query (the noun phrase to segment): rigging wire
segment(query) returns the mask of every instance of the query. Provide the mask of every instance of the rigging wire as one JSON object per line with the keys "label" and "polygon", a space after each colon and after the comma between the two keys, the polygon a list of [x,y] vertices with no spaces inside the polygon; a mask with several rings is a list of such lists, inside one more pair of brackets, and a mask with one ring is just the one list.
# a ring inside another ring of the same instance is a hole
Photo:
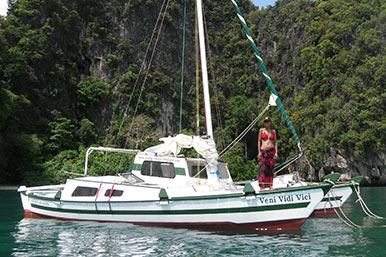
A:
{"label": "rigging wire", "polygon": [[[141,74],[144,69],[147,57],[151,46],[155,36],[157,32],[157,28],[159,27],[157,36],[149,63],[147,67],[147,71],[145,75],[144,81],[142,85],[139,98],[138,98],[132,121],[129,130],[128,134],[125,141],[124,148],[126,148],[128,141],[128,137],[131,133],[133,123],[137,110],[138,106],[148,74],[157,44],[162,27],[168,6],[170,0],[164,0],[162,4],[155,24],[153,29],[152,34],[148,43],[144,57],[143,57],[139,71],[131,93],[129,99],[128,103],[123,114],[122,120],[120,124],[119,129],[115,137],[114,144],[115,146],[118,141],[119,135],[123,127],[125,120],[131,116],[128,113],[133,96],[138,84]],[[123,154],[118,162],[118,166],[122,164],[123,158]],[[161,15],[163,17],[160,24]],[[107,137],[105,140],[105,145],[107,142]],[[166,7],[164,6],[166,2]]]}
{"label": "rigging wire", "polygon": [[[264,114],[269,108],[272,104],[268,103],[261,113],[257,115],[257,116],[235,139],[220,152],[219,156],[220,158],[225,156],[241,139],[245,137],[245,136],[252,128]],[[304,154],[304,150],[301,151],[301,152],[290,159],[279,165],[274,169],[276,174],[297,160],[301,158]]]}
{"label": "rigging wire", "polygon": [[199,60],[198,58],[199,54],[198,35],[198,30],[197,11],[197,6],[196,4],[195,13],[195,55],[196,75],[196,133],[198,137],[200,135],[200,131],[199,127],[200,123],[199,116],[199,109],[200,111],[199,104]]}
{"label": "rigging wire", "polygon": [[211,83],[213,91],[214,100],[216,112],[218,126],[220,143],[221,147],[221,150],[224,150],[224,139],[222,133],[223,128],[222,127],[222,123],[220,110],[218,102],[217,94],[217,90],[215,78],[213,70],[213,64],[211,60],[211,55],[209,43],[208,38],[208,34],[206,22],[205,15],[203,15],[204,25],[206,37],[206,43],[208,51],[208,58],[211,76]]}
{"label": "rigging wire", "polygon": [[270,106],[269,102],[265,108],[264,108],[262,112],[258,114],[256,118],[240,133],[240,135],[235,138],[230,144],[226,146],[222,152],[220,152],[219,157],[223,157],[226,154],[242,139],[252,128],[270,107]]}
{"label": "rigging wire", "polygon": [[[114,145],[116,145],[118,140],[119,133],[121,132],[123,125],[124,121],[129,117],[128,112],[134,93],[139,81],[142,72],[146,62],[147,56],[155,34],[156,34],[157,28],[162,14],[162,10],[163,10],[165,6],[166,0],[164,0],[157,18],[156,24],[154,26],[151,37],[148,44],[146,51],[141,64],[140,69],[130,96],[129,99],[128,103],[126,106],[120,126],[117,134],[115,138]],[[162,28],[162,23],[161,26]]]}
{"label": "rigging wire", "polygon": [[[199,117],[200,119],[199,112],[200,108],[199,107],[199,79],[199,45],[198,40],[199,42],[198,27],[198,18],[197,7],[197,3],[196,1],[195,8],[195,55],[196,75],[196,135],[199,136],[200,134],[200,122]],[[198,152],[197,155],[198,160],[197,167],[197,172],[200,167],[200,156]],[[195,175],[198,176],[198,184],[200,184],[200,172],[199,172]]]}
{"label": "rigging wire", "polygon": [[184,69],[185,45],[185,41],[186,35],[185,37],[186,31],[186,3],[187,1],[185,0],[184,3],[184,13],[183,32],[183,38],[182,55],[182,59],[181,76],[181,80],[180,99],[180,108],[179,127],[179,133],[181,133],[182,127],[182,107],[183,93],[184,75]]}
{"label": "rigging wire", "polygon": [[149,62],[146,72],[144,80],[141,87],[140,94],[138,98],[137,102],[131,122],[124,146],[124,148],[126,148],[128,141],[129,137],[128,137],[131,133],[132,128],[134,123],[134,119],[136,115],[143,91],[147,80],[148,74],[150,70],[151,65],[155,52],[159,39],[161,33],[164,20],[166,16],[170,0],[168,0],[166,5],[162,19],[160,25],[156,39],[151,56]]}
{"label": "rigging wire", "polygon": [[279,165],[274,168],[274,174],[276,174],[285,168],[290,165],[294,162],[302,157],[304,153],[304,150],[301,151],[303,152],[301,152],[290,159]]}

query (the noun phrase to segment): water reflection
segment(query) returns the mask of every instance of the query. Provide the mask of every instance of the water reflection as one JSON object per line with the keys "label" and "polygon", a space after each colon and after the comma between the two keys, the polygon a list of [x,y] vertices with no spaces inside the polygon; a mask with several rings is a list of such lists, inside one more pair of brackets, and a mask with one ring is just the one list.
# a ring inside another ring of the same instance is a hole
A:
{"label": "water reflection", "polygon": [[158,238],[150,233],[149,228],[144,227],[140,234],[138,229],[131,225],[127,224],[107,224],[87,222],[65,222],[47,219],[23,219],[17,225],[16,231],[13,235],[17,246],[14,250],[14,256],[111,256],[142,256],[151,254],[155,252],[157,245]]}
{"label": "water reflection", "polygon": [[[248,233],[220,231],[209,231],[152,227],[138,226],[121,223],[70,222],[50,219],[23,219],[17,222],[11,234],[14,240],[12,247],[13,256],[172,256],[312,256],[384,256],[384,236],[386,229],[378,226],[386,226],[386,221],[366,217],[352,196],[343,208],[346,214],[356,223],[365,226],[360,229],[348,227],[335,217],[329,218],[312,218],[307,220],[300,231],[293,233]],[[376,213],[385,217],[384,200],[373,202],[369,200],[369,207]],[[379,195],[381,200],[386,190],[374,188],[371,192]],[[365,199],[375,199],[375,197],[363,194]]]}
{"label": "water reflection", "polygon": [[137,226],[129,224],[82,222],[66,222],[48,219],[23,219],[18,223],[14,235],[16,245],[13,256],[181,256],[185,255],[204,256],[222,255],[235,256],[253,256],[267,254],[274,255],[279,254],[283,256],[306,255],[312,256],[327,254],[331,245],[331,233],[339,232],[335,240],[341,244],[342,242],[353,243],[353,237],[351,229],[343,226],[338,219],[309,219],[303,228],[304,232],[280,234],[249,234],[206,231]]}

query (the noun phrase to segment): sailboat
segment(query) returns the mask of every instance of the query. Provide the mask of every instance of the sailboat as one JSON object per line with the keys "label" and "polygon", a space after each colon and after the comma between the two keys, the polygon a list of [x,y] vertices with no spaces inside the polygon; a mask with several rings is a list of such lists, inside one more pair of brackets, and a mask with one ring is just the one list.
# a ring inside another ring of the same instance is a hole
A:
{"label": "sailboat", "polygon": [[[256,180],[240,185],[234,184],[226,163],[219,160],[213,135],[210,106],[202,7],[202,0],[196,0],[198,23],[201,64],[205,109],[207,137],[182,135],[161,138],[162,144],[151,147],[143,151],[102,147],[90,147],[86,153],[83,177],[67,179],[65,184],[30,187],[22,186],[17,190],[20,194],[25,216],[29,218],[46,217],[67,220],[109,222],[124,222],[141,225],[240,230],[269,231],[299,230],[301,226],[319,204],[338,178],[338,174],[330,174],[325,177],[324,183],[269,190],[261,190]],[[88,176],[88,157],[96,151],[104,153],[111,152],[122,154],[135,155],[131,171],[113,176]],[[193,148],[204,158],[188,158],[179,154],[182,148]],[[281,103],[272,84],[275,104]]]}

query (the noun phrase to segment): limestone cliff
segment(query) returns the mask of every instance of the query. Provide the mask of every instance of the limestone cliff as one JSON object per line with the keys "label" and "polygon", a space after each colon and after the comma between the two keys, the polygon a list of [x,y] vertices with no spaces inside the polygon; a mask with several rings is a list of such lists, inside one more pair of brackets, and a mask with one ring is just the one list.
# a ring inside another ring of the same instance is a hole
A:
{"label": "limestone cliff", "polygon": [[[154,0],[68,1],[12,0],[7,18],[0,17],[0,169],[3,173],[2,180],[14,183],[26,178],[39,178],[51,167],[56,170],[61,161],[77,159],[79,153],[92,144],[134,147],[143,148],[157,142],[154,135],[168,136],[178,132],[182,55],[183,0],[170,1],[166,12],[160,8],[165,1]],[[332,171],[346,174],[346,179],[358,175],[364,175],[366,184],[385,185],[386,99],[385,87],[386,83],[386,4],[381,0],[328,0],[324,1],[302,0],[278,0],[275,6],[260,11],[248,0],[237,0],[239,4],[278,93],[306,150],[306,157],[291,169],[299,170],[302,176],[313,181]],[[214,122],[215,138],[219,143],[221,126],[225,146],[241,133],[265,106],[269,96],[267,86],[230,0],[206,0],[204,6],[211,58],[209,71],[211,84],[215,86],[220,113],[213,111],[212,116],[221,118],[222,124]],[[182,127],[188,132],[195,133],[195,29],[193,1],[187,1],[185,60]],[[257,126],[232,151],[227,158],[234,177],[241,180],[256,178]],[[273,108],[268,112],[279,135],[279,164],[297,153],[297,148],[290,132],[279,112]],[[135,135],[130,131],[133,120],[137,122]],[[200,132],[205,131],[205,121],[200,119]],[[163,22],[161,29],[160,22],[153,33],[158,16]],[[151,55],[160,29],[159,38],[151,61]],[[203,104],[200,100],[200,113],[203,118]],[[142,138],[151,138],[146,144]],[[149,45],[148,56],[144,57]]]}

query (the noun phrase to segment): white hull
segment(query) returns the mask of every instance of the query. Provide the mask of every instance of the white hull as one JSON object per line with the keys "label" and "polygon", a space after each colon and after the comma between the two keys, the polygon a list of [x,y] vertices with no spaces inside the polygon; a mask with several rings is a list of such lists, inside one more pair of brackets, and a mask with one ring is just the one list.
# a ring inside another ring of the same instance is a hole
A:
{"label": "white hull", "polygon": [[[342,207],[343,205],[351,195],[353,191],[352,188],[352,183],[346,184],[335,184],[328,192],[324,197],[321,202],[317,205],[313,214],[315,216],[321,216],[326,215],[335,214],[335,209]],[[275,178],[273,186],[276,188],[297,187],[307,185],[308,183],[301,181],[295,181],[293,174],[285,174],[287,175],[282,175]]]}
{"label": "white hull", "polygon": [[314,212],[313,215],[318,216],[329,214],[335,214],[335,209],[341,208],[343,205],[351,195],[353,191],[351,185],[349,184],[345,184],[347,185],[340,185],[332,187],[322,200],[316,207]]}
{"label": "white hull", "polygon": [[[118,201],[112,198],[110,200],[102,194],[98,198],[86,199],[66,199],[65,188],[60,200],[54,198],[55,192],[39,190],[35,191],[31,188],[19,188],[26,216],[43,216],[67,220],[87,220],[105,222],[125,222],[148,225],[183,226],[228,226],[235,229],[274,230],[299,229],[302,223],[308,218],[324,196],[323,188],[325,191],[327,186],[310,186],[294,189],[285,189],[262,192],[255,194],[246,194],[239,190],[225,190],[207,193],[181,194],[191,188],[174,188],[167,189],[169,199],[159,199],[160,188],[141,188],[136,186],[122,185],[115,185],[115,190],[124,190],[127,197]],[[90,186],[100,186],[101,192],[103,188],[111,188],[113,184],[89,182]],[[127,199],[134,195],[138,200]]]}

